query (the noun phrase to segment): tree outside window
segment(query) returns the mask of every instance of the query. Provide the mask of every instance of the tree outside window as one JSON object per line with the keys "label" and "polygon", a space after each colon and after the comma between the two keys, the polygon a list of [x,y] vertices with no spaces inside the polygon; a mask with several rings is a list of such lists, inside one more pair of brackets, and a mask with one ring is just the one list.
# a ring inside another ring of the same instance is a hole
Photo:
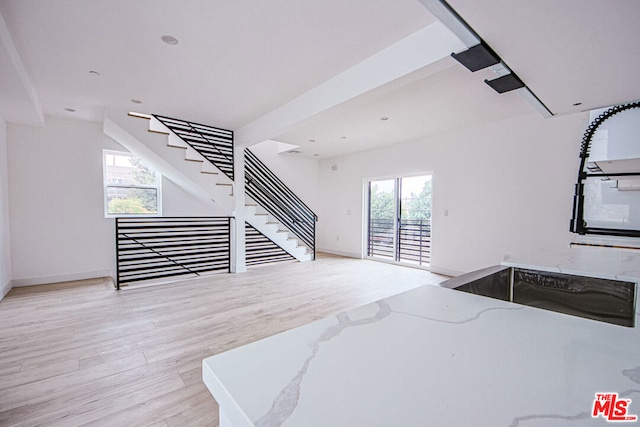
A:
{"label": "tree outside window", "polygon": [[160,215],[161,176],[138,158],[130,154],[104,150],[105,211],[106,216],[137,215]]}

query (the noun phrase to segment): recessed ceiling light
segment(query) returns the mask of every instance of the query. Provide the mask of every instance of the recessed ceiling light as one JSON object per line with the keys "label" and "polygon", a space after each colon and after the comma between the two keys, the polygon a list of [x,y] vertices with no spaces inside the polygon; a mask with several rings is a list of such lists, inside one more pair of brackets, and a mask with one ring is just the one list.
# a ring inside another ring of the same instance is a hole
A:
{"label": "recessed ceiling light", "polygon": [[178,39],[170,35],[163,35],[162,37],[161,35],[161,40],[165,43],[171,45],[177,45],[178,43]]}
{"label": "recessed ceiling light", "polygon": [[379,119],[382,121],[387,121],[389,118],[385,116],[384,116]]}
{"label": "recessed ceiling light", "polygon": [[94,76],[98,76],[102,75],[97,71],[93,70],[90,70],[89,73],[90,75]]}
{"label": "recessed ceiling light", "polygon": [[134,99],[129,100],[133,103],[137,104],[141,104],[144,102],[140,101],[142,100]]}
{"label": "recessed ceiling light", "polygon": [[76,110],[72,108],[67,108],[69,107],[63,109],[66,111],[71,112],[75,112]]}

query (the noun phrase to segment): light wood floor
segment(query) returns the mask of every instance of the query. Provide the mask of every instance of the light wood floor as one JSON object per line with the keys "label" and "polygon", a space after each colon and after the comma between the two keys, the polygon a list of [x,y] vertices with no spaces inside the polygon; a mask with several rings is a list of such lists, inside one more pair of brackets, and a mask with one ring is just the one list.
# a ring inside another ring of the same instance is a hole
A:
{"label": "light wood floor", "polygon": [[279,264],[255,268],[244,274],[212,276],[208,278],[145,288],[125,289],[117,293],[106,279],[13,289],[0,303],[0,426],[218,426],[217,405],[201,380],[201,362],[204,358],[315,320],[426,284],[441,282],[445,277],[418,270],[380,263],[323,255],[316,262]]}

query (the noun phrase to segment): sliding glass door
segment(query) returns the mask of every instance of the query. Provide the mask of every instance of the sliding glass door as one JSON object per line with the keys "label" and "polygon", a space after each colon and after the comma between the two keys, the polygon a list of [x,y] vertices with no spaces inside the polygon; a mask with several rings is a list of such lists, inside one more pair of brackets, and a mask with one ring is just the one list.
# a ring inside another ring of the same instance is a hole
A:
{"label": "sliding glass door", "polygon": [[420,265],[426,265],[430,264],[431,246],[431,212],[432,196],[431,175],[410,177],[400,177],[392,179],[369,181],[368,186],[368,215],[367,256],[397,262],[403,262]]}
{"label": "sliding glass door", "polygon": [[399,178],[400,207],[398,227],[397,252],[397,261],[401,261],[423,265],[430,263],[431,247],[431,215],[432,195],[431,176],[417,176],[413,177]]}
{"label": "sliding glass door", "polygon": [[397,180],[391,180],[373,181],[369,182],[369,192],[368,245],[368,256],[378,257],[393,260],[395,259],[396,236],[396,228],[395,221],[397,209],[396,190]]}

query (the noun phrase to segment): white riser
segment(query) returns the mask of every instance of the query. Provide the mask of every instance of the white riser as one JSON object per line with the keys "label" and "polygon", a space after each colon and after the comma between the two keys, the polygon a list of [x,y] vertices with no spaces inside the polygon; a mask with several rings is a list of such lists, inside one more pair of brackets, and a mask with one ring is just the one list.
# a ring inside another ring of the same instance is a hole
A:
{"label": "white riser", "polygon": [[[201,162],[201,172],[216,175],[224,175],[219,169],[193,148],[179,137],[172,132],[158,120],[153,115],[149,122],[149,131],[167,134],[167,146],[185,149],[185,160]],[[228,184],[234,184],[229,178],[223,178],[217,182]]]}
{"label": "white riser", "polygon": [[312,255],[308,253],[305,246],[298,246],[298,240],[289,236],[289,234],[280,223],[266,223],[271,220],[269,215],[261,215],[264,211],[262,208],[248,204],[245,208],[245,220],[257,230],[270,239],[280,247],[299,261],[303,262],[312,260]]}

